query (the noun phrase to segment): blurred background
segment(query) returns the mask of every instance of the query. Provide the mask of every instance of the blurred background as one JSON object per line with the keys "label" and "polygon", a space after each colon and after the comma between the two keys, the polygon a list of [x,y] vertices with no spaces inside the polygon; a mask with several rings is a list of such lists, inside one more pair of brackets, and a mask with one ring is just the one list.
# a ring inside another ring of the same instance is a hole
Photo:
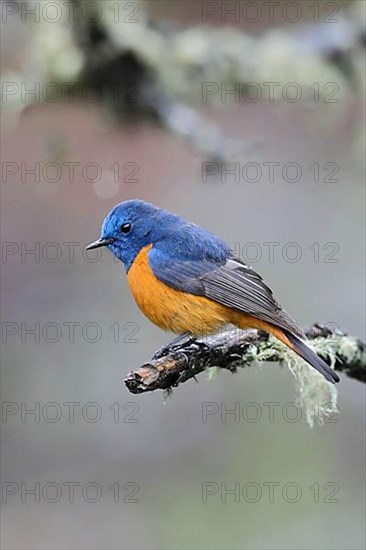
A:
{"label": "blurred background", "polygon": [[295,382],[288,369],[272,363],[232,375],[224,371],[209,381],[205,375],[178,387],[168,399],[160,392],[132,396],[122,382],[129,372],[149,360],[156,349],[171,338],[142,317],[129,292],[122,266],[107,251],[84,253],[85,244],[98,238],[103,218],[117,202],[138,197],[169,209],[219,234],[271,284],[279,300],[304,328],[318,320],[364,339],[365,258],[364,153],[364,2],[203,2],[199,1],[97,2],[2,2],[2,131],[2,441],[2,548],[269,549],[360,549],[365,547],[365,394],[363,384],[343,377],[339,389],[339,414],[310,429],[297,402]]}

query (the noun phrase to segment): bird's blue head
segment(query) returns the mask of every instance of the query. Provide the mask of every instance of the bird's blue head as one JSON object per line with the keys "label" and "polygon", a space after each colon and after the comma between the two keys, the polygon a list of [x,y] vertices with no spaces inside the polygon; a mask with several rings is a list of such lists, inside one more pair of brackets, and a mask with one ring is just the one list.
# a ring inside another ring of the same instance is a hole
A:
{"label": "bird's blue head", "polygon": [[103,223],[100,239],[87,246],[88,250],[105,246],[109,248],[117,258],[123,262],[127,271],[142,248],[156,241],[163,229],[168,224],[178,219],[178,217],[162,210],[149,203],[136,199],[123,202],[115,206],[107,216]]}

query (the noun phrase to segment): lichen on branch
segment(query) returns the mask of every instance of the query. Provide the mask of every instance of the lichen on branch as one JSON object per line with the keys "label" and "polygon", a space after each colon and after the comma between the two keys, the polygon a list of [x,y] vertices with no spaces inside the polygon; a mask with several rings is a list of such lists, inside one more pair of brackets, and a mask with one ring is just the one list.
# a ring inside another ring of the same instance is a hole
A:
{"label": "lichen on branch", "polygon": [[[298,356],[276,339],[261,331],[251,330],[228,329],[215,335],[199,339],[189,339],[181,343],[159,350],[150,361],[136,370],[131,371],[124,381],[130,392],[137,394],[161,389],[169,392],[173,389],[193,378],[200,373],[209,369],[226,369],[233,373],[244,367],[257,367],[266,362],[279,362],[288,366],[296,380],[299,401],[305,412],[309,425],[313,424],[314,417],[313,410],[316,405],[318,412],[317,422],[321,423],[330,415],[337,411],[337,387],[329,383],[316,371]],[[314,324],[306,333],[312,347],[332,368],[362,382],[366,382],[366,347],[364,343],[337,330]]]}

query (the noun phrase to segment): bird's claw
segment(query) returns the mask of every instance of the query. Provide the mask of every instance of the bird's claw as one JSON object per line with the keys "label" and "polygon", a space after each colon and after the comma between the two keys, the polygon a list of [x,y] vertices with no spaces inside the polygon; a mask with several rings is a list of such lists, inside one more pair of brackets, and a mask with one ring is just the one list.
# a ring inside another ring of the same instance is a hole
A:
{"label": "bird's claw", "polygon": [[168,355],[175,351],[184,344],[189,345],[195,342],[196,338],[189,334],[182,334],[169,343],[164,345],[157,350],[154,354],[153,359],[157,359]]}

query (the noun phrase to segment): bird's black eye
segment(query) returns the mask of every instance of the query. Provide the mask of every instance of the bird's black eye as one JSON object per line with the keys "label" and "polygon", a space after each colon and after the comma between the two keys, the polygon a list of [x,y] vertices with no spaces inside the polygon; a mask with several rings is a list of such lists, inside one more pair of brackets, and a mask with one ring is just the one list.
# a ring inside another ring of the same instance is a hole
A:
{"label": "bird's black eye", "polygon": [[125,223],[121,225],[120,230],[122,233],[127,234],[131,231],[132,225],[129,223]]}

